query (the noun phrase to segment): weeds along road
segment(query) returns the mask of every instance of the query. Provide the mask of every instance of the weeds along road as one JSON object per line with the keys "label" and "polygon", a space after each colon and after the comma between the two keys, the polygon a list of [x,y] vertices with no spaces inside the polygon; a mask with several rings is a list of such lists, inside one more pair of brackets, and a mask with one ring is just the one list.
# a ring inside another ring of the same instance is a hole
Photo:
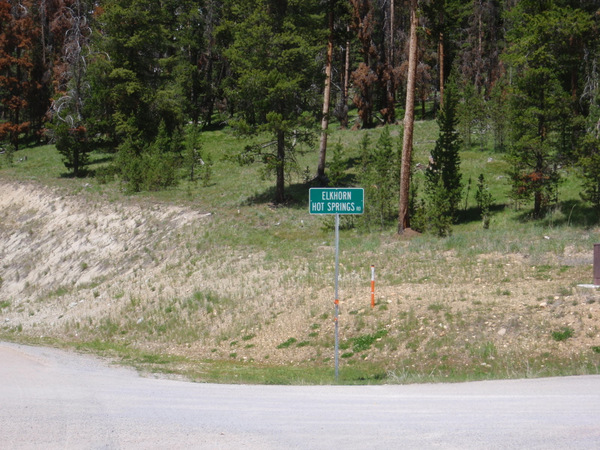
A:
{"label": "weeds along road", "polygon": [[128,369],[108,367],[96,359],[59,350],[0,343],[0,440],[2,448],[19,449],[80,449],[177,448],[244,449],[393,448],[525,448],[529,449],[568,448],[600,448],[600,376],[481,382],[457,384],[360,386],[259,386],[200,384],[161,379],[142,378]]}

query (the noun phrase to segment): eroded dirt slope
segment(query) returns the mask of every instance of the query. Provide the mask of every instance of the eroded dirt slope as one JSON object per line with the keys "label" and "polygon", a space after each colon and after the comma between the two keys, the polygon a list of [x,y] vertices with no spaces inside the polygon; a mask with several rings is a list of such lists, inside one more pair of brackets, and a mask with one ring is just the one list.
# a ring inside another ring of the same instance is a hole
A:
{"label": "eroded dirt slope", "polygon": [[[218,243],[219,213],[132,198],[115,201],[90,193],[69,194],[33,183],[0,181],[0,326],[4,331],[36,337],[49,336],[68,340],[97,339],[198,358],[220,358],[279,363],[327,363],[333,354],[332,279],[333,247],[329,244],[315,246],[309,253],[278,261],[239,243]],[[342,267],[341,310],[340,323],[343,363],[377,360],[394,369],[400,360],[423,372],[472,366],[478,372],[502,361],[509,376],[516,362],[521,372],[534,362],[541,371],[549,360],[567,361],[574,357],[583,367],[598,363],[600,348],[600,296],[596,290],[578,289],[577,284],[591,280],[591,252],[574,247],[543,256],[544,261],[534,261],[526,254],[481,254],[468,261],[459,260],[453,251],[414,257],[408,265],[402,253],[408,242],[391,238],[365,257],[378,259],[377,308],[369,309],[368,260],[364,274]],[[569,330],[564,339],[557,339],[553,333]],[[350,260],[352,249],[346,249],[341,259]],[[279,217],[272,216],[273,227],[279,226]]]}
{"label": "eroded dirt slope", "polygon": [[[149,205],[141,203],[117,204],[102,200],[88,201],[85,195],[67,195],[63,192],[33,184],[0,181],[0,255],[2,284],[0,290],[0,301],[10,302],[12,314],[3,320],[17,322],[25,328],[53,326],[60,316],[105,315],[115,309],[115,297],[123,296],[124,291],[136,293],[145,299],[152,292],[150,286],[168,264],[179,258],[177,246],[163,245],[159,259],[151,256],[149,250],[160,243],[169,243],[174,234],[180,233],[192,224],[197,227],[209,219],[211,214],[169,205]],[[165,295],[182,295],[186,287],[168,283],[164,285]]]}

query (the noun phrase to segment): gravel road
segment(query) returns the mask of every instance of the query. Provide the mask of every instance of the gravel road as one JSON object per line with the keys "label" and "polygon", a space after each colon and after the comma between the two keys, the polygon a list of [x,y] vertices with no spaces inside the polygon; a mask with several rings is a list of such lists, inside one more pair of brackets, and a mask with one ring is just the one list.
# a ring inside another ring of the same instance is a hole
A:
{"label": "gravel road", "polygon": [[600,376],[479,382],[459,384],[362,386],[258,386],[201,384],[141,377],[131,370],[112,367],[97,359],[55,349],[0,343],[0,447],[10,449],[160,449],[164,448],[251,449],[413,448],[500,449],[600,448]]}

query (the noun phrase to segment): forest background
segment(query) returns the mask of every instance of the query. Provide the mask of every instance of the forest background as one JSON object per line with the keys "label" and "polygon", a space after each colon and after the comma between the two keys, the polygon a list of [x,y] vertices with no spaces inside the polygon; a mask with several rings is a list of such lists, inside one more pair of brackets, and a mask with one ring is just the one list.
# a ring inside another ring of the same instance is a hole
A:
{"label": "forest background", "polygon": [[[419,200],[413,192],[409,212],[413,227],[422,231],[434,221],[434,233],[447,235],[467,180],[461,180],[459,149],[491,146],[510,161],[511,199],[516,202],[533,199],[532,216],[538,218],[556,201],[561,167],[576,166],[583,176],[582,199],[600,206],[600,93],[598,21],[600,17],[597,2],[589,0],[519,1],[333,1],[304,0],[272,1],[21,0],[0,2],[0,65],[1,137],[9,160],[24,144],[53,142],[62,154],[67,168],[76,176],[86,176],[90,152],[114,154],[113,163],[94,172],[100,180],[119,178],[130,192],[161,189],[174,185],[183,173],[191,179],[210,169],[210,158],[201,158],[200,132],[228,125],[247,140],[240,150],[223,155],[243,163],[261,162],[266,175],[275,174],[274,203],[285,203],[285,177],[296,168],[296,153],[308,150],[321,132],[319,161],[314,182],[325,186],[329,180],[325,173],[328,121],[336,119],[341,127],[366,128],[397,123],[404,112],[404,129],[414,122],[414,102],[425,118],[428,106],[437,116],[449,85],[452,99],[440,116],[440,137],[427,168],[428,177]],[[389,203],[379,208],[389,222],[397,212],[391,192],[399,189],[400,157],[393,152],[382,157],[398,159],[397,171],[377,169],[373,155],[364,156],[361,185],[385,184]],[[415,59],[409,84],[411,17],[415,18]],[[407,167],[412,143],[404,138],[402,157]],[[349,109],[356,110],[359,119],[349,124]]]}

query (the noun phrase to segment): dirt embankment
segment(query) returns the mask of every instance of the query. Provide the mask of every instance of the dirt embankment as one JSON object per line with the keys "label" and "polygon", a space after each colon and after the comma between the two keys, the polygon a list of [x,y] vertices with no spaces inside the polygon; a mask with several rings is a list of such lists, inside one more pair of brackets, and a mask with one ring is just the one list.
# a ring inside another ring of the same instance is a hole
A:
{"label": "dirt embankment", "polygon": [[[105,316],[119,309],[117,298],[129,299],[124,292],[146,298],[152,295],[152,286],[166,266],[179,257],[177,247],[168,245],[174,236],[192,224],[196,226],[210,219],[210,214],[176,206],[129,202],[124,204],[95,199],[90,201],[86,195],[71,195],[34,184],[0,181],[0,302],[4,302],[3,325],[18,324],[25,330],[35,327],[41,330],[54,328],[58,321],[80,316]],[[188,288],[175,282],[164,285],[165,294],[182,295]],[[151,253],[157,245],[161,245],[160,259]]]}
{"label": "dirt embankment", "polygon": [[[293,263],[287,260],[265,262],[265,255],[238,244],[235,238],[218,243],[219,227],[227,222],[226,211],[214,213],[122,196],[115,202],[91,192],[72,194],[31,183],[0,181],[0,330],[36,337],[49,336],[69,340],[105,340],[176,355],[278,363],[326,363],[332,355],[333,337],[331,267],[333,252],[331,246],[317,246],[307,255],[293,255]],[[369,285],[357,273],[344,271],[340,326],[344,365],[360,361],[378,361],[394,369],[396,363],[408,361],[417,371],[430,372],[472,367],[475,374],[496,364],[510,376],[517,362],[519,375],[534,361],[541,375],[547,362],[577,360],[573,365],[595,366],[600,358],[600,292],[574,287],[592,277],[588,255],[572,249],[548,257],[541,267],[522,254],[477,255],[472,261],[459,261],[452,251],[430,257],[415,255],[409,265],[403,257],[406,241],[391,239],[382,243],[376,309],[366,307]]]}

